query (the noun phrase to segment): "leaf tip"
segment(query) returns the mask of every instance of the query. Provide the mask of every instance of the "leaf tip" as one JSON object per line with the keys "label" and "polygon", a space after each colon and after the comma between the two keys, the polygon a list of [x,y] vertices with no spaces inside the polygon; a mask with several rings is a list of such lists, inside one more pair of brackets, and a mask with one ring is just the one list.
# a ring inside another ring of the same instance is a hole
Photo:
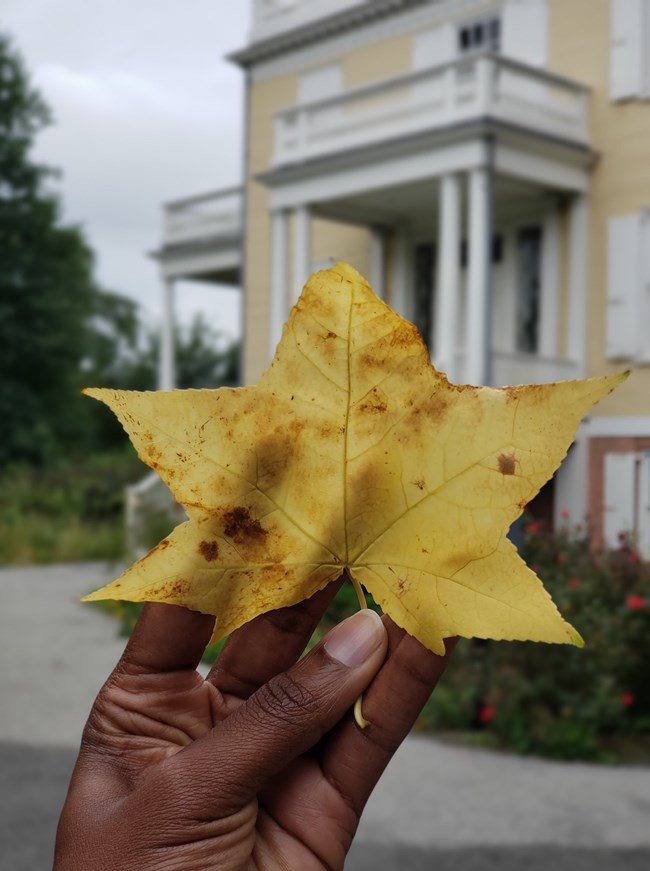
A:
{"label": "leaf tip", "polygon": [[569,638],[571,644],[579,648],[585,648],[585,642],[581,635],[574,627],[570,627]]}

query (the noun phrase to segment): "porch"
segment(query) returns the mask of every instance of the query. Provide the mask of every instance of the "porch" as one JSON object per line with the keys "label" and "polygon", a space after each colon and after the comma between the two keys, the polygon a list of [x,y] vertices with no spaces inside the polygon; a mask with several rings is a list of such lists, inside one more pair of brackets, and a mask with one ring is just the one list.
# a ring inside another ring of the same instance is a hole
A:
{"label": "porch", "polygon": [[314,266],[312,224],[314,217],[368,228],[371,240],[371,284],[397,311],[416,323],[428,344],[435,365],[456,382],[501,385],[579,377],[584,370],[589,170],[596,157],[588,145],[587,91],[580,85],[502,57],[485,55],[462,60],[402,76],[313,103],[288,108],[277,114],[274,158],[268,171],[259,176],[269,189],[271,238],[269,352],[273,353],[289,309]]}
{"label": "porch", "polygon": [[159,262],[163,289],[163,293],[159,389],[172,389],[175,383],[174,336],[174,304],[177,281],[188,280],[239,287],[241,280],[243,233],[243,187],[236,186],[174,201],[164,206],[162,241],[161,246],[150,255]]}

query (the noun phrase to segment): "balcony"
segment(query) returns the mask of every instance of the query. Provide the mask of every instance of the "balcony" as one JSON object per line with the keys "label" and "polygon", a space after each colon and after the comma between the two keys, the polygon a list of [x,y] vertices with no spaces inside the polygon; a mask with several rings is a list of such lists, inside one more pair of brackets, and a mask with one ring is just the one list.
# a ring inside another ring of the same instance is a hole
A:
{"label": "balcony", "polygon": [[210,239],[229,237],[242,237],[242,202],[243,190],[240,186],[174,201],[165,206],[163,241],[164,246],[183,245],[201,242]]}
{"label": "balcony", "polygon": [[479,55],[385,80],[324,99],[291,107],[277,113],[275,120],[275,148],[272,163],[273,168],[325,157],[353,149],[425,133],[440,131],[465,123],[487,119],[585,147],[588,142],[588,91],[584,86],[553,74],[498,55]]}
{"label": "balcony", "polygon": [[163,275],[168,278],[185,278],[212,281],[229,284],[238,284],[241,264],[241,251],[243,235],[243,189],[239,186],[178,200],[167,204],[164,211],[162,247],[153,255],[161,262]]}

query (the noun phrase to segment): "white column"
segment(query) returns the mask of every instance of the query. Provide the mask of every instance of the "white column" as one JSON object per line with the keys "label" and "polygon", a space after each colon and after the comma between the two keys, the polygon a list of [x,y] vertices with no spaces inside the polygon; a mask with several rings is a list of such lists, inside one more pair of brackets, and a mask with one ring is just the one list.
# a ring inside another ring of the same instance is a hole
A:
{"label": "white column", "polygon": [[457,341],[460,282],[460,179],[458,175],[450,174],[440,178],[439,235],[438,249],[437,310],[434,320],[435,339],[434,346],[436,367],[445,372],[450,380],[457,380],[455,353]]}
{"label": "white column", "polygon": [[286,319],[288,311],[288,213],[284,210],[278,210],[271,213],[270,303],[269,316],[269,345],[270,357],[274,356],[277,345],[281,339],[283,325]]}
{"label": "white column", "polygon": [[575,196],[571,202],[569,220],[569,296],[567,357],[578,365],[577,377],[583,377],[586,371],[587,297],[588,267],[588,237],[589,207],[586,195],[580,194]]}
{"label": "white column", "polygon": [[176,382],[175,361],[175,341],[174,292],[174,279],[164,277],[163,282],[162,316],[160,345],[159,368],[159,390],[173,390]]}
{"label": "white column", "polygon": [[383,229],[379,227],[372,227],[371,232],[370,278],[370,283],[377,295],[383,299],[385,293],[384,280],[385,240],[385,234]]}
{"label": "white column", "polygon": [[555,206],[546,214],[543,226],[540,301],[540,323],[539,354],[544,357],[555,358],[558,353],[558,292],[559,270],[559,225],[557,208]]}
{"label": "white column", "polygon": [[489,335],[490,320],[489,301],[492,260],[491,252],[489,172],[485,167],[472,169],[469,176],[469,262],[466,345],[466,369],[464,375],[467,382],[474,385],[482,385],[486,383],[488,371]]}
{"label": "white column", "polygon": [[294,268],[293,277],[294,293],[291,301],[292,305],[299,297],[304,285],[311,274],[312,268],[311,237],[311,214],[308,205],[300,205],[294,213]]}
{"label": "white column", "polygon": [[395,228],[395,247],[394,252],[390,304],[393,309],[403,317],[409,319],[412,317],[411,266],[412,254],[411,235],[408,225],[403,225]]}

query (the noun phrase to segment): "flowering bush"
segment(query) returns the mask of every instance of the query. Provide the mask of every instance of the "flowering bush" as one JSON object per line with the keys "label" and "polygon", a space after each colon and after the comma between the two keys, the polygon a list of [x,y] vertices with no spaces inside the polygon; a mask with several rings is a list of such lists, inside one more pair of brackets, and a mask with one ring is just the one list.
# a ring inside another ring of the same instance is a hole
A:
{"label": "flowering bush", "polygon": [[515,642],[461,641],[444,682],[424,709],[423,726],[438,729],[479,729],[490,742],[523,753],[536,753],[563,758],[586,759],[613,758],[610,749],[622,736],[632,743],[650,735],[650,681],[647,674],[650,657],[650,565],[642,560],[630,539],[622,536],[618,550],[594,554],[580,530],[566,528],[551,535],[536,520],[523,524],[522,555],[540,576],[561,612],[585,638],[586,648]]}

